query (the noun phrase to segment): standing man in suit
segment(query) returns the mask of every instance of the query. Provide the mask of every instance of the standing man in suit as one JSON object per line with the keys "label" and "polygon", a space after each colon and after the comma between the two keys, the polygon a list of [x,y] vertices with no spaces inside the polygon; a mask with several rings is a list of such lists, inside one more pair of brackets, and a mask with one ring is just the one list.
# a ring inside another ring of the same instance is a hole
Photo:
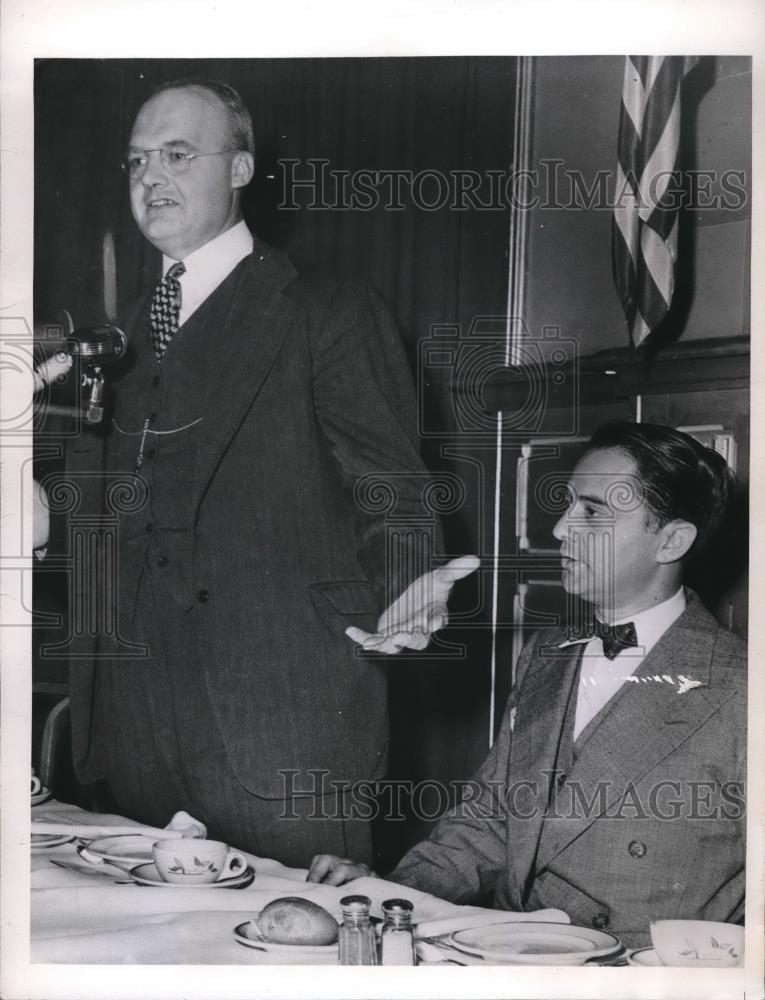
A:
{"label": "standing man in suit", "polygon": [[[596,431],[568,483],[569,505],[554,530],[561,545],[562,579],[566,591],[593,605],[593,625],[577,635],[560,629],[542,629],[523,650],[498,739],[458,806],[441,820],[429,838],[409,851],[388,878],[460,903],[492,897],[495,906],[509,910],[564,909],[575,924],[610,929],[628,946],[648,944],[648,922],[659,917],[744,921],[744,774],[746,743],[746,646],[720,626],[681,582],[684,561],[699,554],[721,520],[733,481],[723,458],[685,434],[659,425],[611,424]],[[339,884],[366,869],[326,855],[314,860],[309,878]]]}
{"label": "standing man in suit", "polygon": [[378,659],[359,657],[355,643],[384,654],[422,647],[444,622],[449,588],[477,564],[470,559],[422,574],[417,552],[400,552],[392,578],[383,516],[353,495],[365,476],[391,478],[399,513],[420,515],[425,472],[420,459],[412,378],[394,325],[379,299],[366,287],[320,285],[301,279],[285,256],[254,238],[242,219],[240,199],[255,170],[252,122],[236,90],[214,80],[183,80],[161,86],[137,113],[124,163],[134,218],[145,238],[162,253],[162,280],[138,305],[125,324],[134,362],[116,387],[116,407],[105,451],[111,500],[122,487],[118,538],[117,636],[106,636],[95,657],[73,658],[71,680],[74,757],[81,780],[107,779],[120,812],[157,826],[184,808],[208,825],[209,835],[289,864],[303,864],[320,849],[371,857],[368,824],[350,815],[337,788],[384,774],[387,736],[386,673]]}

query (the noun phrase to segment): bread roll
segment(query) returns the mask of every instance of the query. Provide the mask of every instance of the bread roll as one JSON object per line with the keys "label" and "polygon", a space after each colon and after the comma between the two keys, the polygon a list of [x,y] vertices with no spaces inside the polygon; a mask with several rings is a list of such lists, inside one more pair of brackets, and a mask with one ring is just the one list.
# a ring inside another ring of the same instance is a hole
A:
{"label": "bread roll", "polygon": [[257,920],[258,928],[264,940],[274,943],[304,945],[330,945],[338,940],[338,924],[329,912],[310,900],[298,897],[284,897],[272,901],[263,908]]}

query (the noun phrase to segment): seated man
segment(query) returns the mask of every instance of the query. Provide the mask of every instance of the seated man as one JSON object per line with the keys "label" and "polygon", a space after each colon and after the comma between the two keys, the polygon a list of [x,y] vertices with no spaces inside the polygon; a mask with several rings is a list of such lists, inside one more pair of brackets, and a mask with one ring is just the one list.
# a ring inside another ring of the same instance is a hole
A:
{"label": "seated man", "polygon": [[[558,629],[541,629],[524,648],[498,740],[467,788],[463,801],[441,819],[429,838],[409,851],[388,878],[459,903],[478,902],[491,893],[496,907],[522,911],[554,906],[567,912],[573,923],[612,930],[629,948],[649,944],[649,922],[660,917],[744,921],[744,769],[746,745],[746,647],[706,611],[695,594],[680,585],[684,562],[698,554],[722,518],[734,479],[722,458],[683,433],[656,425],[610,424],[596,431],[568,483],[569,505],[553,531],[561,546],[563,586],[594,606],[594,625],[577,635]],[[314,859],[308,879],[339,884],[369,870],[324,854]]]}

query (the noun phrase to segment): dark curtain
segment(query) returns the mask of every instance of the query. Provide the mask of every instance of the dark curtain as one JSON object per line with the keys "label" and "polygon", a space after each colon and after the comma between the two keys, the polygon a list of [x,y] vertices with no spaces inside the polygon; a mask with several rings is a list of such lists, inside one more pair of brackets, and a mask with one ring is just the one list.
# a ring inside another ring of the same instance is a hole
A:
{"label": "dark curtain", "polygon": [[[116,245],[119,313],[157,275],[158,255],[145,244],[130,216],[126,180],[118,167],[136,111],[153,87],[165,80],[189,75],[218,77],[238,87],[254,118],[257,148],[257,175],[245,198],[245,217],[255,233],[286,252],[300,270],[321,268],[344,278],[369,277],[395,313],[414,370],[428,428],[444,428],[444,440],[455,427],[449,368],[417,371],[419,346],[438,324],[459,324],[464,335],[476,317],[502,315],[506,309],[508,218],[506,208],[481,210],[459,200],[431,210],[415,203],[405,188],[401,208],[382,203],[370,209],[308,208],[312,194],[304,187],[285,191],[286,159],[300,162],[290,170],[301,180],[311,175],[308,160],[327,160],[327,171],[393,170],[438,172],[453,184],[453,171],[506,171],[511,168],[516,62],[513,58],[411,58],[212,60],[40,60],[35,72],[35,321],[50,319],[64,306],[79,325],[103,321],[102,241],[108,230]],[[465,779],[487,751],[489,675],[484,587],[477,576],[456,588],[455,607],[470,616],[470,628],[449,630],[448,639],[466,643],[467,659],[405,659],[390,665],[393,698],[392,775],[414,781]],[[491,449],[445,455],[437,433],[423,443],[430,468],[455,473],[464,481],[465,503],[445,521],[446,553],[489,553],[494,457]],[[422,832],[425,823],[392,824],[386,842],[391,856]],[[438,201],[438,183],[432,179],[420,191],[430,205]],[[328,204],[334,200],[334,184],[318,193]],[[279,207],[291,195],[299,208]]]}

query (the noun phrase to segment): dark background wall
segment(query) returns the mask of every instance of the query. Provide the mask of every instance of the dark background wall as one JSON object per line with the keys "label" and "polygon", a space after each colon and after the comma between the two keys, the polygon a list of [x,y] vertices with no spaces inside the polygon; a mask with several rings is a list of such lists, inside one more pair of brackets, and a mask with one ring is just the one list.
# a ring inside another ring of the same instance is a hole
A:
{"label": "dark background wall", "polygon": [[[375,170],[508,172],[513,166],[517,61],[513,58],[439,58],[260,60],[40,60],[35,75],[35,322],[49,320],[66,307],[80,326],[105,320],[103,238],[111,233],[116,254],[117,317],[146,284],[157,279],[158,259],[134,228],[119,162],[137,109],[156,83],[199,72],[228,80],[240,90],[256,122],[257,175],[244,203],[247,221],[257,234],[287,252],[301,269],[317,267],[347,277],[368,277],[382,292],[398,321],[418,382],[425,428],[424,452],[431,469],[456,474],[464,484],[464,500],[445,520],[446,555],[474,551],[484,558],[485,570],[456,588],[454,606],[461,623],[447,631],[447,642],[464,644],[465,657],[439,646],[430,657],[390,664],[393,699],[392,775],[416,781],[465,779],[484,756],[488,743],[491,682],[489,621],[495,480],[494,436],[459,442],[450,368],[417,365],[422,343],[431,339],[433,326],[450,323],[465,335],[477,317],[503,317],[507,311],[509,210],[506,200],[493,208],[422,208],[405,195],[402,208],[381,204],[368,211],[309,208],[310,193],[297,191],[298,210],[281,209],[285,174],[279,160],[299,160],[298,175],[308,176],[307,159],[327,159],[329,170]],[[575,343],[580,357],[627,345],[626,325],[610,277],[610,212],[598,209],[573,210],[563,207],[529,211],[525,319],[533,336],[551,323]],[[537,58],[534,69],[532,166],[554,158],[586,177],[614,168],[623,57]],[[682,261],[675,307],[661,351],[673,343],[748,335],[749,200],[736,212],[684,212],[681,240]],[[703,170],[743,169],[749,191],[751,66],[747,59],[707,57],[688,80],[689,121],[683,141],[690,163]],[[656,395],[643,416],[677,424],[724,421],[733,414],[740,440],[739,471],[746,481],[748,466],[748,394],[740,384],[724,396],[707,383],[696,393]],[[515,456],[507,452],[500,484],[502,551],[512,551],[516,493]],[[607,405],[583,403],[577,415],[582,434],[612,415],[634,416],[635,398],[629,395]],[[40,571],[35,588],[38,612],[66,603],[65,579]],[[66,662],[35,657],[37,689],[65,692]],[[745,631],[746,588],[739,580],[718,608]],[[509,680],[511,628],[501,635],[497,690],[498,711]],[[386,851],[391,858],[427,824],[411,822],[388,831]],[[510,622],[518,578],[511,573],[500,577],[500,613]],[[56,634],[51,628],[36,630],[36,644]],[[38,473],[62,461],[55,457],[39,462]],[[690,367],[683,388],[694,387]]]}

